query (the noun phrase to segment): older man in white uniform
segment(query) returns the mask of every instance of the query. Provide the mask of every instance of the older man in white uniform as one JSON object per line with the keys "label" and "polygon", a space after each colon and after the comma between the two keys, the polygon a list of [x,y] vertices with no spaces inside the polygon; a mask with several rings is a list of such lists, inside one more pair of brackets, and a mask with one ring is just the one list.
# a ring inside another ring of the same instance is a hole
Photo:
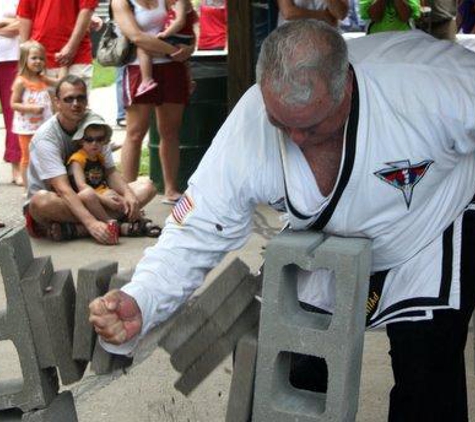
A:
{"label": "older man in white uniform", "polygon": [[[251,231],[251,217],[258,202],[286,206],[291,230],[319,230],[334,235],[372,239],[373,264],[367,320],[369,327],[387,324],[395,382],[390,403],[389,421],[467,421],[465,374],[463,354],[469,319],[475,302],[474,287],[474,214],[470,205],[475,189],[475,54],[451,43],[438,41],[421,32],[385,33],[349,42],[349,63],[345,43],[338,33],[325,24],[309,20],[283,25],[271,34],[263,45],[257,69],[258,85],[251,88],[229,116],[193,177],[182,200],[173,211],[158,245],[146,251],[130,284],[91,303],[91,319],[106,346],[113,352],[128,353],[149,329],[165,320],[202,283],[204,275],[221,260],[226,252],[243,246]],[[299,299],[313,308],[331,312],[334,304],[332,275],[320,270],[317,274],[300,274]]]}

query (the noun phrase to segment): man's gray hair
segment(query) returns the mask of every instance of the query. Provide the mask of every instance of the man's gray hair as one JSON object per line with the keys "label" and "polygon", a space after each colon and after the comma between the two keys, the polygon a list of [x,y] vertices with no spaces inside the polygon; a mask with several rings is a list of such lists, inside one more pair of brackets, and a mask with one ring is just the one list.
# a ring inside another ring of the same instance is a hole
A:
{"label": "man's gray hair", "polygon": [[287,23],[277,28],[267,37],[262,45],[256,68],[257,83],[262,87],[264,86],[280,96],[280,100],[288,105],[306,105],[313,97],[315,81],[319,78],[325,83],[333,100],[338,103],[342,100],[348,73],[348,54],[345,41],[335,29],[323,22],[314,20],[299,20]]}

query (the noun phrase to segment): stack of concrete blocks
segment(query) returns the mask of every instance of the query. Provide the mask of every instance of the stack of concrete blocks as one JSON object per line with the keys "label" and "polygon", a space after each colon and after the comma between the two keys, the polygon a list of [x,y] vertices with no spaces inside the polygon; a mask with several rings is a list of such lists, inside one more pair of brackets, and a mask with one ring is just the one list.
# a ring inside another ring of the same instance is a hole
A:
{"label": "stack of concrete blocks", "polygon": [[[72,354],[61,356],[56,347],[60,342],[65,350],[72,347],[72,332],[63,329],[71,320],[71,302],[74,307],[74,297],[70,297],[72,280],[68,272],[53,272],[50,260],[46,258],[34,259],[28,235],[23,229],[3,230],[0,236],[0,265],[7,301],[6,311],[0,317],[0,341],[10,340],[16,348],[20,363],[23,378],[19,380],[8,380],[0,382],[0,419],[46,422],[60,421],[67,422],[78,422],[72,398],[69,393],[58,395],[59,384],[56,367],[58,368],[62,378],[69,382],[73,382],[82,376],[81,368],[72,361]],[[63,415],[63,419],[58,419],[56,415]],[[56,324],[50,325],[54,319]]]}
{"label": "stack of concrete blocks", "polygon": [[[263,299],[259,333],[259,341],[253,411],[253,422],[285,422],[293,421],[306,422],[349,422],[355,420],[357,410],[365,323],[365,309],[369,283],[370,261],[370,241],[363,239],[349,239],[333,237],[325,238],[322,234],[309,232],[293,233],[287,232],[280,235],[270,242],[267,249],[264,271]],[[298,268],[309,271],[325,268],[333,271],[335,278],[336,302],[333,315],[306,312],[299,304],[297,294],[297,276]],[[328,388],[326,393],[318,393],[295,388],[289,383],[290,357],[293,353],[324,358],[328,369]]]}
{"label": "stack of concrete blocks", "polygon": [[189,395],[227,356],[233,352],[240,338],[248,332],[257,327],[260,309],[260,303],[255,296],[260,292],[262,283],[261,276],[251,274],[248,266],[237,258],[193,301],[182,309],[176,316],[168,327],[167,334],[161,339],[160,344],[171,356],[171,362],[173,366],[181,375],[174,387],[185,395]]}
{"label": "stack of concrete blocks", "polygon": [[[69,390],[59,394],[58,371],[64,386],[81,380],[88,362],[95,374],[102,375],[131,365],[132,359],[106,353],[96,340],[97,336],[88,320],[90,302],[110,290],[120,288],[130,280],[133,271],[117,273],[117,262],[102,261],[79,269],[77,284],[77,294],[70,271],[54,271],[50,257],[34,258],[29,238],[24,229],[4,230],[0,234],[0,263],[7,300],[7,312],[0,316],[0,340],[11,340],[17,349],[24,380],[10,380],[0,383],[0,420],[40,422],[78,422],[73,398]],[[160,343],[171,355],[171,363],[182,374],[175,387],[187,396],[235,349],[240,337],[251,331],[256,339],[260,302],[254,297],[261,291],[262,277],[251,275],[248,266],[236,259],[199,295],[179,309],[174,316],[148,337],[160,339]]]}

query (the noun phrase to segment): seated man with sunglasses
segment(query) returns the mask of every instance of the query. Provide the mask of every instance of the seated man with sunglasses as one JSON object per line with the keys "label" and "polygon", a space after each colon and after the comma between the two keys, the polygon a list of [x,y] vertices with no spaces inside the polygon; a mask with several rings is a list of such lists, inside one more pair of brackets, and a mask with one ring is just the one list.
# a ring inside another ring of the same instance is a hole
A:
{"label": "seated man with sunglasses", "polygon": [[45,236],[57,240],[66,240],[90,235],[103,244],[116,244],[116,237],[106,220],[120,218],[129,223],[132,229],[130,235],[147,235],[150,222],[141,217],[140,209],[156,195],[156,189],[150,181],[137,181],[127,185],[115,167],[109,145],[104,143],[102,151],[109,187],[121,196],[116,202],[118,207],[107,207],[107,215],[101,214],[100,200],[96,191],[91,186],[75,191],[68,178],[67,163],[69,159],[81,146],[77,139],[83,138],[84,130],[93,123],[101,125],[104,129],[101,143],[110,137],[110,130],[101,117],[87,109],[87,88],[85,82],[77,76],[69,75],[60,81],[56,89],[55,100],[57,114],[43,124],[31,140],[30,153],[28,200],[24,208],[27,229],[30,235],[37,237]]}

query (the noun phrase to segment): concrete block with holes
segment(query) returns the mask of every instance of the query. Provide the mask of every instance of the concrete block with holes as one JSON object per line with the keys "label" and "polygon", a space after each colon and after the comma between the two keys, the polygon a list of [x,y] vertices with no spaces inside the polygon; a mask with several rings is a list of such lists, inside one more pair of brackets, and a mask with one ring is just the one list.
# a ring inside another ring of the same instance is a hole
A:
{"label": "concrete block with holes", "polygon": [[7,310],[0,315],[0,341],[10,340],[16,348],[22,371],[22,379],[0,380],[0,411],[7,409],[18,408],[24,412],[29,410],[47,407],[56,396],[59,386],[55,367],[42,369],[36,351],[30,320],[21,287],[21,282],[24,276],[31,274],[30,266],[35,266],[39,263],[34,260],[29,238],[25,230],[17,228],[18,229],[3,230],[0,235],[0,265],[7,301]]}
{"label": "concrete block with holes", "polygon": [[[365,324],[365,309],[369,283],[370,261],[370,244],[369,240],[331,237],[325,238],[322,234],[309,232],[288,232],[283,233],[270,242],[267,249],[264,273],[263,299],[259,335],[259,342],[253,412],[253,422],[271,421],[276,422],[291,421],[312,422],[334,421],[345,422],[354,421],[357,409]],[[336,303],[333,316],[305,312],[299,304],[297,296],[297,275],[300,268],[309,272],[323,267],[334,272]],[[324,358],[328,369],[328,388],[325,394],[294,388],[289,381],[290,357],[293,353]]]}
{"label": "concrete block with holes", "polygon": [[249,332],[240,339],[237,345],[235,355],[232,378],[226,414],[226,422],[248,422],[251,420],[253,396],[254,391],[255,368],[257,356],[257,329]]}
{"label": "concrete block with holes", "polygon": [[[97,375],[101,375],[109,373],[117,369],[123,369],[131,365],[133,360],[127,356],[116,355],[106,352],[100,345],[98,340],[95,343],[91,364],[91,368]],[[109,285],[109,290],[119,289],[130,281],[133,274],[133,270],[127,270],[113,275]]]}
{"label": "concrete block with holes", "polygon": [[59,370],[61,380],[64,385],[68,385],[81,379],[84,373],[87,363],[83,361],[77,361],[73,359],[73,340],[75,308],[76,293],[71,272],[68,270],[56,271],[51,279],[49,289],[44,294],[42,299],[43,309],[46,319],[50,339],[52,346],[56,364]]}
{"label": "concrete block with holes", "polygon": [[95,344],[95,340],[96,336],[93,327],[89,322],[89,305],[92,300],[103,295],[109,290],[109,286],[112,276],[117,273],[118,266],[117,262],[105,261],[100,261],[84,267],[80,268],[78,272],[74,333],[73,348],[73,358],[76,360],[91,361]]}

